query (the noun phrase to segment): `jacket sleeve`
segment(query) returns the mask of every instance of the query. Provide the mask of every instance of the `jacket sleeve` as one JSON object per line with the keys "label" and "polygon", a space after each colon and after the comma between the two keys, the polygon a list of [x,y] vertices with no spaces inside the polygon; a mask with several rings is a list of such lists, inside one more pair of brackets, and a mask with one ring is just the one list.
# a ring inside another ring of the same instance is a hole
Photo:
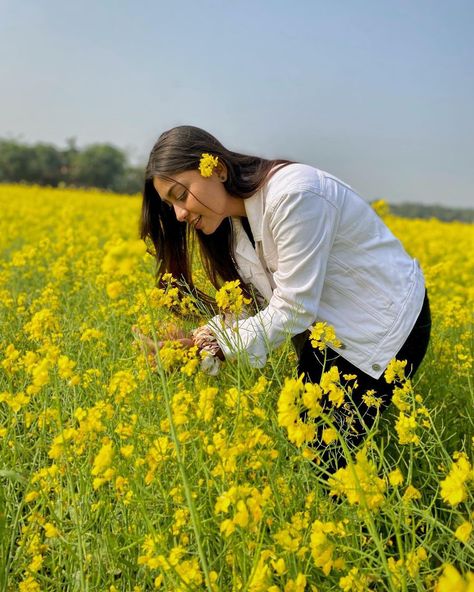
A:
{"label": "jacket sleeve", "polygon": [[308,190],[291,191],[281,196],[268,213],[268,224],[277,250],[277,268],[273,275],[275,288],[267,307],[254,316],[235,321],[232,327],[223,327],[218,317],[214,317],[208,324],[214,332],[226,359],[234,359],[241,355],[246,355],[251,366],[260,367],[265,364],[268,351],[282,343],[287,336],[293,336],[307,330],[316,320],[329,255],[337,229],[338,213],[334,205],[319,194]]}

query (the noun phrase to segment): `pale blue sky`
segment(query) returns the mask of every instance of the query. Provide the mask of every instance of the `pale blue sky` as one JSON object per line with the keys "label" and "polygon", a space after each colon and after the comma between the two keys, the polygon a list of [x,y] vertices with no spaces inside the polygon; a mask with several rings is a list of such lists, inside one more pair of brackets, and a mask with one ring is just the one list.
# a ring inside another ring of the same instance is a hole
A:
{"label": "pale blue sky", "polygon": [[231,149],[272,157],[285,157],[317,166],[339,176],[369,200],[383,197],[393,202],[412,201],[457,206],[474,206],[474,40],[474,5],[471,1],[321,0],[233,0],[136,1],[0,0],[0,137],[13,137],[29,142],[44,141],[63,146],[67,137],[75,137],[80,146],[95,142],[110,142],[126,150],[134,162],[144,161],[160,132],[178,124],[193,124],[207,129]]}

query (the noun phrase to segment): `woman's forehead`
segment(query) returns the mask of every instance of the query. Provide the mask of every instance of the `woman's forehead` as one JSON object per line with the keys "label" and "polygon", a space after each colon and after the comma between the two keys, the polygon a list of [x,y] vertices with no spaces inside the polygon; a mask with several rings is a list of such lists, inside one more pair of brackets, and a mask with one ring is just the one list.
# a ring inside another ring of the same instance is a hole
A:
{"label": "woman's forehead", "polygon": [[164,176],[153,176],[153,184],[160,196],[165,197],[169,192],[175,185],[180,186],[187,185],[191,182],[194,175],[197,171],[186,171]]}
{"label": "woman's forehead", "polygon": [[166,197],[172,188],[177,185],[179,186],[183,183],[182,174],[177,174],[166,178],[155,176],[153,178],[153,184],[156,190],[161,197]]}
{"label": "woman's forehead", "polygon": [[153,179],[153,184],[156,190],[161,196],[165,196],[169,190],[176,182],[174,179],[163,179],[162,177],[154,176]]}

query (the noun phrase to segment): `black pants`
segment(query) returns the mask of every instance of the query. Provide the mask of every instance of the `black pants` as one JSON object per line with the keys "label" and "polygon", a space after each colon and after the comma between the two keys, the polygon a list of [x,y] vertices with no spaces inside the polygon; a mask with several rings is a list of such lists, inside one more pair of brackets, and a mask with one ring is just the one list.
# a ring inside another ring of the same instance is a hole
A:
{"label": "black pants", "polygon": [[[319,383],[323,370],[327,371],[332,366],[337,366],[341,375],[346,374],[357,374],[357,387],[353,389],[350,398],[346,397],[345,401],[341,407],[332,410],[331,416],[335,426],[343,436],[349,448],[354,449],[363,441],[366,434],[366,428],[372,427],[377,415],[377,408],[373,406],[366,406],[361,397],[370,390],[374,390],[377,397],[382,399],[379,413],[388,407],[392,399],[394,384],[387,384],[383,376],[378,379],[373,378],[353,365],[328,347],[325,353],[313,348],[310,341],[306,338],[299,355],[298,374],[304,373],[304,380],[315,383]],[[425,355],[429,342],[431,327],[431,317],[428,297],[426,292],[422,309],[414,326],[406,341],[395,357],[399,360],[407,360],[405,375],[411,377],[415,374]],[[320,459],[326,464],[326,468],[332,472],[346,464],[342,449],[336,442],[328,446],[321,440],[322,432],[325,426],[320,426],[317,432],[317,436],[312,446],[318,453]],[[329,409],[330,405],[326,400],[323,408]],[[353,407],[357,407],[357,413]]]}

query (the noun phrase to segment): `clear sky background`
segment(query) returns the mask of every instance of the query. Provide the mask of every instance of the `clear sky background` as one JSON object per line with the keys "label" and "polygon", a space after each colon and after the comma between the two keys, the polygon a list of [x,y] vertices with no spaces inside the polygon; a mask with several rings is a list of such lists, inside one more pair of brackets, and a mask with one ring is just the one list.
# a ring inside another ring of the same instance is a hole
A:
{"label": "clear sky background", "polygon": [[474,3],[470,0],[241,0],[135,0],[75,0],[0,0],[0,136],[31,142],[44,141],[63,147],[67,138],[75,137],[79,146],[106,141],[126,150],[133,163],[144,162],[159,133],[177,124],[191,124],[205,128],[219,138],[228,148],[269,157],[285,157],[322,168],[345,180],[368,200],[384,198],[391,202],[414,201],[452,206],[474,207]]}

